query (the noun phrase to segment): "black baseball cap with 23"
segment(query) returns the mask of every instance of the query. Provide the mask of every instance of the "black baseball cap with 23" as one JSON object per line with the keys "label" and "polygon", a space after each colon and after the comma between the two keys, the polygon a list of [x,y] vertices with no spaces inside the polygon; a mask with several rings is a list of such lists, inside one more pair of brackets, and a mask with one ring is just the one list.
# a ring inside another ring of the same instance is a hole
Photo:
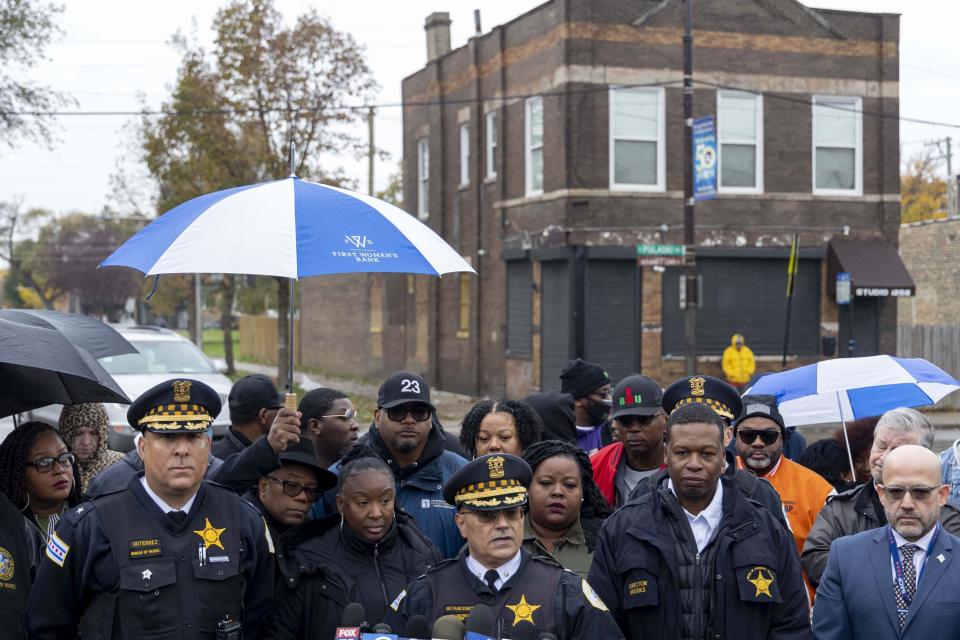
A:
{"label": "black baseball cap with 23", "polygon": [[429,406],[435,412],[437,407],[431,402],[429,385],[423,377],[411,371],[399,371],[389,376],[380,387],[378,392],[377,407],[381,409],[388,409],[402,405],[418,403]]}

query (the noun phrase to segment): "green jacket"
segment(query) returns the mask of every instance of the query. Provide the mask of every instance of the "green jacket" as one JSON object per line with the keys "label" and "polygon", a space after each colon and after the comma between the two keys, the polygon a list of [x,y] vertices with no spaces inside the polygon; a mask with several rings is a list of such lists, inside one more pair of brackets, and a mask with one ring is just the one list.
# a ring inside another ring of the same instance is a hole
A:
{"label": "green jacket", "polygon": [[556,542],[552,553],[537,539],[532,527],[529,516],[524,521],[524,537],[522,547],[533,556],[551,556],[565,568],[576,573],[586,580],[594,554],[588,548],[582,527],[579,518],[575,523],[560,540]]}

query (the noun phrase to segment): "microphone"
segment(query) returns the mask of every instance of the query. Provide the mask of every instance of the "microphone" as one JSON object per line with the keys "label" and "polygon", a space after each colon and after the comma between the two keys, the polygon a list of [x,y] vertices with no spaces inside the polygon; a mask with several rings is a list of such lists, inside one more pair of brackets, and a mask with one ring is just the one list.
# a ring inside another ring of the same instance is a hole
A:
{"label": "microphone", "polygon": [[536,640],[557,640],[557,636],[551,632],[545,631],[541,631],[537,636]]}
{"label": "microphone", "polygon": [[465,621],[465,631],[464,640],[496,640],[493,615],[491,609],[487,606],[483,604],[475,604],[471,610]]}
{"label": "microphone", "polygon": [[409,618],[406,625],[404,634],[408,640],[429,640],[432,638],[430,624],[424,616],[417,614]]}
{"label": "microphone", "polygon": [[537,640],[537,632],[533,623],[525,620],[512,627],[510,631],[510,640]]}
{"label": "microphone", "polygon": [[341,620],[341,626],[336,628],[335,635],[335,640],[360,640],[361,636],[362,628],[366,626],[364,621],[365,613],[363,605],[355,602],[350,602],[344,609]]}
{"label": "microphone", "polygon": [[433,626],[431,640],[464,640],[465,630],[465,625],[456,615],[444,615],[436,620]]}

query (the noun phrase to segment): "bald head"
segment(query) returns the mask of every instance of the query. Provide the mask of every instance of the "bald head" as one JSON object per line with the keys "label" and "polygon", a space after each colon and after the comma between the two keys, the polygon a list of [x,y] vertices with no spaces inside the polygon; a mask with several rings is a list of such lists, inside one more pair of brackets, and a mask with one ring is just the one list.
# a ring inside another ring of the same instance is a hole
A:
{"label": "bald head", "polygon": [[941,508],[946,502],[950,487],[942,484],[940,463],[937,455],[927,448],[917,445],[903,445],[887,454],[883,463],[882,482],[877,487],[888,522],[906,540],[915,541],[921,538],[935,526]]}
{"label": "bald head", "polygon": [[882,476],[884,484],[891,485],[891,478],[906,474],[924,476],[928,485],[939,485],[941,478],[941,469],[939,457],[931,450],[919,445],[905,445],[897,448],[889,453],[885,458]]}

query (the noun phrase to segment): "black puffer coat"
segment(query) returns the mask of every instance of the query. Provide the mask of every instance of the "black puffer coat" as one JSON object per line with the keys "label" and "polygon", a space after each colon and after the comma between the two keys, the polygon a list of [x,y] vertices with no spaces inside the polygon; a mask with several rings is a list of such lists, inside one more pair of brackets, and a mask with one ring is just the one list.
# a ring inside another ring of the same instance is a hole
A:
{"label": "black puffer coat", "polygon": [[[442,559],[440,552],[420,531],[410,516],[398,510],[394,524],[381,541],[375,544],[361,538],[342,522],[339,515],[309,522],[284,536],[282,555],[286,557],[281,568],[283,588],[278,584],[274,599],[274,610],[267,624],[266,638],[312,638],[327,640],[339,622],[343,607],[350,602],[360,602],[364,607],[367,621],[374,625],[382,621],[390,604],[408,584]],[[333,625],[328,619],[333,616]]]}

